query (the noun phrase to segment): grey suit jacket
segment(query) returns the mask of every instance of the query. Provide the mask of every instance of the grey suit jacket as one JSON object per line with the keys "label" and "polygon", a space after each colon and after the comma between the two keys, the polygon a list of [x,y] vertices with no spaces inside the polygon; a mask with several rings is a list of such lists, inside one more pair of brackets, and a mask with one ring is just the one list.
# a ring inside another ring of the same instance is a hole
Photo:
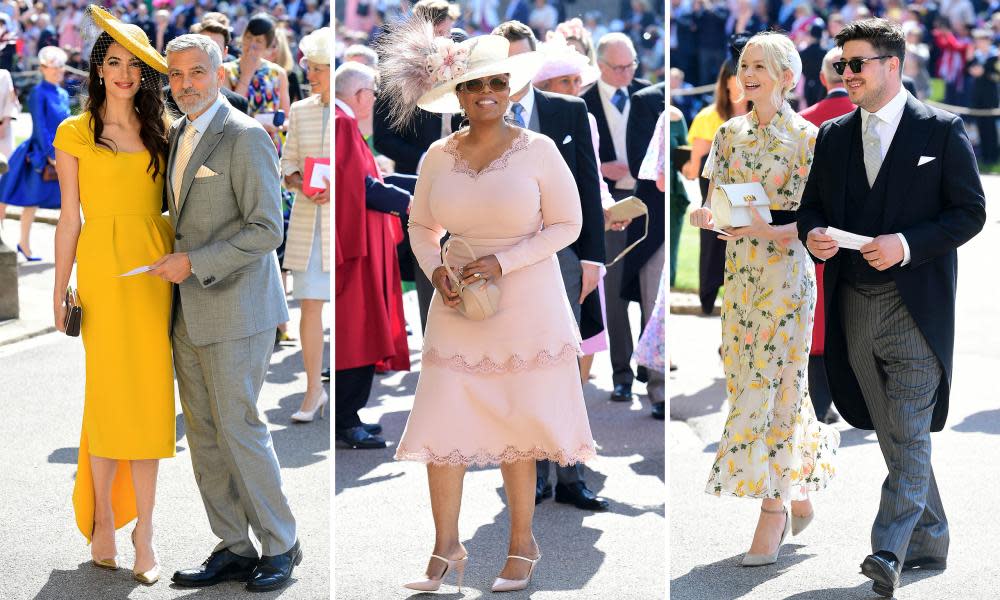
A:
{"label": "grey suit jacket", "polygon": [[[188,252],[194,274],[176,287],[191,341],[198,346],[247,337],[275,327],[289,319],[275,252],[283,237],[278,158],[274,145],[263,127],[253,119],[223,103],[193,152],[183,175],[179,199],[175,200],[169,176],[172,172],[180,127],[184,119],[178,119],[170,129],[170,151],[164,195],[175,230],[175,252]],[[194,177],[203,164],[216,174],[205,177]]]}

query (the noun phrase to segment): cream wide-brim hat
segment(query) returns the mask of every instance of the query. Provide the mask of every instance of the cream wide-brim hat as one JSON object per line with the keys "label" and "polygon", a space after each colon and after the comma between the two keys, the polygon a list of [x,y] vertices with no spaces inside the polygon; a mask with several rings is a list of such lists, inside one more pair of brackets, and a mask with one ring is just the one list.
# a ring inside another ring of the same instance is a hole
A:
{"label": "cream wide-brim hat", "polygon": [[417,106],[426,111],[436,113],[457,113],[462,110],[455,89],[460,83],[494,75],[509,74],[509,89],[512,94],[518,92],[531,83],[533,77],[542,64],[542,56],[536,52],[528,52],[508,57],[509,41],[498,35],[482,35],[466,40],[454,46],[468,49],[468,66],[460,75],[437,84],[418,99]]}

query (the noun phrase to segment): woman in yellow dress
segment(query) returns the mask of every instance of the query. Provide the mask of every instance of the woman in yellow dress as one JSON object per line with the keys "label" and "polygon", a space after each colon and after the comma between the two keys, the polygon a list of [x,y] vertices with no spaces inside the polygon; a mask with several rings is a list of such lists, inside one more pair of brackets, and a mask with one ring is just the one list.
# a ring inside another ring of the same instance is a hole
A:
{"label": "woman in yellow dress", "polygon": [[63,299],[75,259],[80,302],[83,308],[82,333],[86,359],[86,388],[78,466],[73,499],[78,528],[91,543],[94,565],[116,570],[115,530],[137,518],[132,540],[136,549],[135,578],[142,583],[155,583],[159,569],[152,541],[152,523],[158,460],[173,456],[175,447],[173,372],[168,331],[172,289],[167,281],[144,274],[122,277],[124,273],[152,263],[172,250],[173,232],[161,209],[168,134],[157,71],[166,72],[166,61],[153,50],[140,27],[124,24],[92,5],[89,15],[102,30],[91,52],[87,111],[62,121],[54,142],[63,207],[56,231],[55,324],[62,331],[65,309]]}
{"label": "woman in yellow dress", "polygon": [[759,181],[769,198],[773,224],[767,224],[756,213],[751,226],[727,230],[731,235],[719,236],[727,241],[722,323],[722,352],[727,383],[728,416],[706,489],[711,494],[761,499],[761,511],[754,537],[742,564],[747,567],[774,564],[789,532],[798,535],[814,517],[809,493],[824,489],[834,475],[833,456],[839,443],[839,432],[817,420],[808,392],[807,367],[816,294],[813,262],[796,236],[795,217],[810,169],[817,128],[794,112],[785,100],[801,75],[801,61],[789,37],[774,32],[755,35],[744,48],[737,69],[742,96],[753,103],[753,111],[723,123],[717,133],[703,174],[711,183],[707,205],[690,212],[692,226],[715,229],[711,204],[715,186]]}

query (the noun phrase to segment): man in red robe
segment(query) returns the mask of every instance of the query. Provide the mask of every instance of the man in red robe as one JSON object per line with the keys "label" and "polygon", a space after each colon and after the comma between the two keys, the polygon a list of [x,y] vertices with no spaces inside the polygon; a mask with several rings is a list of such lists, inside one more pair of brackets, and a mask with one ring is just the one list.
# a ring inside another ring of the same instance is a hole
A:
{"label": "man in red robe", "polygon": [[377,362],[392,370],[408,370],[410,365],[403,313],[402,292],[396,246],[402,239],[400,221],[389,214],[368,208],[366,202],[366,175],[379,182],[382,178],[374,159],[358,127],[358,122],[371,115],[375,100],[376,72],[360,63],[348,62],[335,71],[335,140],[336,144],[335,189],[335,302],[336,318],[335,347],[336,351],[335,438],[354,448],[383,448],[387,445],[380,435],[382,426],[362,423],[357,413],[368,402]]}
{"label": "man in red robe", "polygon": [[[817,418],[829,424],[839,420],[832,406],[832,397],[826,377],[824,353],[825,341],[824,337],[825,321],[823,294],[823,263],[816,262],[816,276],[818,292],[808,372],[809,376],[809,388]],[[834,47],[824,57],[819,79],[827,91],[825,98],[800,112],[801,116],[818,127],[828,120],[836,118],[858,109],[850,100],[841,75],[837,74],[832,64],[842,59],[842,48]]]}

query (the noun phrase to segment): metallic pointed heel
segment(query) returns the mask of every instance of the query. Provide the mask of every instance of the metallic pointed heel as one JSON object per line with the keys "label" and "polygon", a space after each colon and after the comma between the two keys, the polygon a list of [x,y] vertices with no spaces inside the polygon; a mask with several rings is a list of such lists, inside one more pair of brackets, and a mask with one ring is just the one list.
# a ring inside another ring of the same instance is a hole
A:
{"label": "metallic pointed heel", "polygon": [[781,511],[769,510],[761,508],[762,512],[773,514],[785,514],[785,523],[781,538],[775,552],[767,555],[763,554],[755,554],[747,553],[742,560],[742,566],[747,567],[753,567],[769,565],[775,563],[780,553],[781,547],[790,532],[791,521],[787,507],[783,507]]}
{"label": "metallic pointed heel", "polygon": [[[155,547],[154,550],[154,560],[157,560],[152,568],[144,572],[140,572],[133,569],[133,579],[145,585],[152,585],[156,583],[160,576],[160,567],[156,554]],[[133,547],[135,547],[135,530],[133,529],[131,536]]]}
{"label": "metallic pointed heel", "polygon": [[110,570],[116,570],[119,568],[117,562],[116,557],[108,559],[92,559],[92,564],[99,568]]}
{"label": "metallic pointed heel", "polygon": [[418,591],[432,592],[438,590],[449,572],[455,571],[457,575],[457,581],[458,591],[461,592],[465,568],[468,562],[468,555],[456,560],[451,560],[441,556],[432,554],[432,558],[445,562],[447,566],[439,578],[429,578],[404,584],[403,587]]}

